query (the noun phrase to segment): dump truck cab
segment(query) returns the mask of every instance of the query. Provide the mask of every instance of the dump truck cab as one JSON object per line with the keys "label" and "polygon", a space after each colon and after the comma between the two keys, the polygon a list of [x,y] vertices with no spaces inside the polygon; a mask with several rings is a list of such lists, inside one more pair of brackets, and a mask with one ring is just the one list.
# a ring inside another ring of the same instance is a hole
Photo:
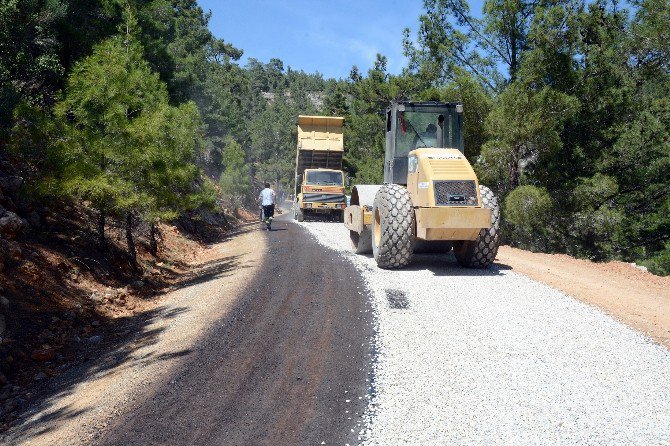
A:
{"label": "dump truck cab", "polygon": [[360,253],[372,251],[380,267],[398,268],[408,264],[415,247],[433,243],[446,251],[453,249],[460,263],[469,266],[487,266],[493,261],[498,245],[499,210],[496,199],[488,188],[480,186],[475,172],[463,152],[463,135],[462,131],[463,107],[461,103],[419,102],[394,102],[385,112],[385,144],[384,185],[356,185],[352,191],[351,204],[345,211],[345,225],[349,228],[354,249]]}
{"label": "dump truck cab", "polygon": [[302,175],[298,195],[298,207],[309,212],[329,214],[337,211],[339,220],[339,214],[344,208],[346,203],[345,196],[345,191],[344,176],[342,171],[330,169],[306,169]]}
{"label": "dump truck cab", "polygon": [[312,216],[320,214],[335,220],[342,221],[343,211],[346,206],[345,187],[345,177],[342,171],[343,145],[343,118],[339,117],[313,116],[302,116],[298,116],[298,141],[296,158],[294,217],[299,221],[303,221],[306,216]]}

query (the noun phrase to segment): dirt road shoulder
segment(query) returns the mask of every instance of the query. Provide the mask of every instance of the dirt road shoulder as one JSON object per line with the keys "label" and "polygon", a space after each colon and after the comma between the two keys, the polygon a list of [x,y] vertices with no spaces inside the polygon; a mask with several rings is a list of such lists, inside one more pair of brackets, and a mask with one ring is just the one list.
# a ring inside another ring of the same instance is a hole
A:
{"label": "dirt road shoulder", "polygon": [[496,261],[502,268],[509,267],[514,271],[551,286],[582,301],[596,306],[620,321],[646,334],[658,342],[670,348],[670,277],[660,277],[639,269],[627,263],[615,262],[598,263],[574,258],[566,255],[534,253],[506,246],[501,246]]}
{"label": "dirt road shoulder", "polygon": [[239,295],[261,266],[267,244],[266,237],[256,229],[258,225],[252,224],[242,228],[226,240],[211,246],[194,263],[194,270],[190,275],[174,285],[173,290],[161,298],[158,307],[148,313],[138,332],[126,334],[134,340],[121,351],[113,351],[84,371],[78,368],[68,371],[49,385],[54,388],[51,397],[32,409],[30,415],[0,439],[7,444],[45,445],[60,444],[89,444],[117,417],[133,410],[149,387],[163,384],[161,380],[188,358],[193,348],[213,322],[222,318],[234,307]]}

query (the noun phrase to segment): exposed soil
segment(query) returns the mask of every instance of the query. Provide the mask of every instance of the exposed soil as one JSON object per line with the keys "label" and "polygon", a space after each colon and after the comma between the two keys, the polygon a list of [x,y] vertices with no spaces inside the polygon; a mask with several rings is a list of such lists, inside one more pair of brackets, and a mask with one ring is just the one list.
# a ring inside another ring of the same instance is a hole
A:
{"label": "exposed soil", "polygon": [[209,246],[201,246],[196,259],[184,263],[186,271],[178,275],[169,286],[169,292],[156,295],[132,316],[116,318],[109,322],[102,340],[83,349],[71,363],[56,368],[57,374],[41,383],[27,402],[13,428],[0,438],[0,443],[42,445],[62,444],[75,445],[91,444],[107,425],[142,403],[153,386],[163,384],[173,368],[179,368],[194,352],[195,343],[209,328],[212,322],[230,310],[247,281],[254,275],[264,251],[265,240],[256,236],[254,224],[241,227],[230,233],[231,238]]}
{"label": "exposed soil", "polygon": [[160,305],[124,327],[125,341],[107,349],[92,361],[69,369],[64,375],[52,380],[17,426],[0,439],[10,444],[50,445],[55,444],[199,444],[256,445],[269,444],[356,444],[371,382],[372,320],[364,284],[354,268],[344,259],[318,245],[301,227],[286,221],[285,216],[274,221],[272,231],[263,231],[258,223],[249,224],[227,240],[200,252],[191,272],[173,285],[174,290],[160,298]]}
{"label": "exposed soil", "polygon": [[567,255],[534,253],[502,245],[499,251],[496,262],[510,267],[515,271],[560,290],[582,301],[598,307],[627,325],[645,333],[658,342],[670,348],[670,277],[657,276],[626,263],[617,261],[598,263],[574,258]]}
{"label": "exposed soil", "polygon": [[48,207],[35,204],[32,208],[40,210],[36,220],[14,243],[19,254],[11,263],[6,263],[0,275],[0,433],[37,398],[35,389],[50,379],[63,374],[68,367],[88,359],[95,360],[95,355],[115,342],[123,344],[123,337],[116,338],[120,328],[136,320],[139,315],[152,311],[158,306],[160,293],[183,280],[193,268],[194,259],[202,257],[207,248],[203,240],[221,239],[229,226],[221,224],[221,219],[213,213],[197,220],[184,217],[175,225],[159,224],[159,250],[156,256],[149,254],[148,225],[141,225],[134,230],[140,271],[134,271],[126,253],[124,229],[120,221],[107,218],[107,249],[102,251],[96,243],[95,227],[97,214],[84,206],[52,204]]}

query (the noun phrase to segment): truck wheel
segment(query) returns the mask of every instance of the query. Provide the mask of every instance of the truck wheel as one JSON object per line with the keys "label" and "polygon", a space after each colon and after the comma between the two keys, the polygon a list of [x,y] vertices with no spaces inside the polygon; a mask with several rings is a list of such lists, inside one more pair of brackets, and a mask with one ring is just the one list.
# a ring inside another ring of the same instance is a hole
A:
{"label": "truck wheel", "polygon": [[350,230],[350,237],[353,251],[358,254],[368,254],[372,252],[372,239],[371,232],[369,228],[365,227],[360,234],[358,232]]}
{"label": "truck wheel", "polygon": [[299,222],[303,222],[304,220],[304,212],[299,208],[298,207],[295,211],[295,219]]}
{"label": "truck wheel", "polygon": [[411,261],[415,239],[413,231],[415,225],[411,197],[406,188],[395,184],[389,184],[381,187],[375,197],[373,207],[373,215],[371,228],[372,234],[372,248],[374,257],[379,267],[392,269],[405,267]]}
{"label": "truck wheel", "polygon": [[499,247],[500,237],[500,211],[497,199],[491,190],[487,186],[479,185],[483,208],[492,209],[492,226],[488,229],[482,229],[476,240],[472,241],[462,241],[454,243],[454,253],[457,260],[462,266],[477,268],[486,268],[492,264],[496,256]]}
{"label": "truck wheel", "polygon": [[342,210],[343,211],[338,211],[336,214],[336,221],[342,223],[344,223],[344,211]]}

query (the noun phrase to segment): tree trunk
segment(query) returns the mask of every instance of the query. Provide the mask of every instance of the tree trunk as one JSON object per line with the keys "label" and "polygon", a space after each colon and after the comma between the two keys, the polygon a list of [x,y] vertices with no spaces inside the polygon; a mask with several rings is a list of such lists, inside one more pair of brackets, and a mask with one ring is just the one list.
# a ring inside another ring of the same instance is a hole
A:
{"label": "tree trunk", "polygon": [[135,246],[133,237],[132,232],[132,213],[127,211],[126,216],[126,237],[128,253],[130,258],[130,261],[134,271],[138,271],[137,263],[137,259]]}
{"label": "tree trunk", "polygon": [[519,186],[520,180],[519,151],[515,147],[511,154],[509,168],[509,192],[510,192]]}
{"label": "tree trunk", "polygon": [[517,51],[517,47],[516,30],[513,30],[510,41],[511,50],[510,71],[510,76],[511,82],[515,81],[517,77],[518,62]]}
{"label": "tree trunk", "polygon": [[106,245],[105,230],[106,215],[104,210],[100,210],[98,216],[98,225],[97,229],[98,233],[98,243],[100,250],[105,251],[107,247]]}
{"label": "tree trunk", "polygon": [[156,226],[155,221],[152,221],[150,225],[150,252],[154,257],[157,256],[158,246],[157,239],[156,237],[158,233],[158,230]]}
{"label": "tree trunk", "polygon": [[509,35],[510,57],[510,76],[511,82],[514,82],[517,78],[518,63],[519,37],[523,36],[519,29],[519,25],[516,14],[512,14],[510,18],[511,23],[509,25],[511,31]]}

